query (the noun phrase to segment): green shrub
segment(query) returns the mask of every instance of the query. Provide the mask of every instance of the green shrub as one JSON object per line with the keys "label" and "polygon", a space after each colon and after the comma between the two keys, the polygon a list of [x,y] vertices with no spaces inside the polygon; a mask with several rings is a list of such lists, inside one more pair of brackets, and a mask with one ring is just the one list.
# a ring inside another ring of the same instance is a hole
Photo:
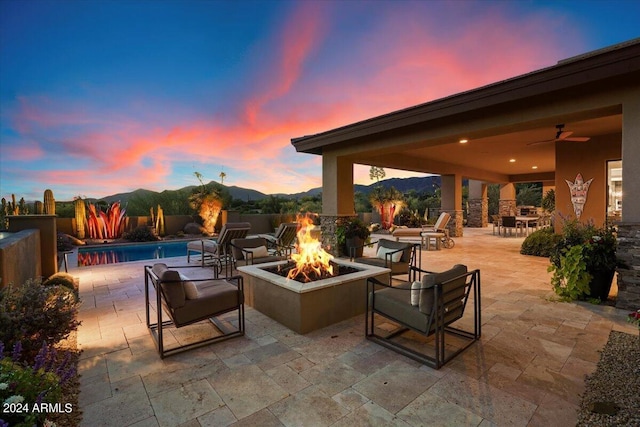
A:
{"label": "green shrub", "polygon": [[592,277],[587,271],[587,266],[584,255],[584,246],[576,245],[562,251],[557,265],[552,262],[548,268],[548,272],[553,272],[551,283],[556,294],[564,301],[572,301],[584,297],[582,296],[591,294],[589,284]]}
{"label": "green shrub", "polygon": [[549,257],[553,254],[554,249],[562,237],[554,232],[553,228],[549,227],[545,227],[532,233],[526,237],[522,244],[520,253],[526,255],[530,255],[544,257]]}
{"label": "green shrub", "polygon": [[8,348],[22,340],[25,355],[35,355],[44,341],[52,345],[67,337],[80,324],[76,319],[80,303],[71,290],[63,286],[43,286],[39,280],[29,280],[20,287],[12,284],[0,290],[0,339]]}
{"label": "green shrub", "polygon": [[66,272],[58,272],[46,279],[42,284],[47,287],[50,286],[62,286],[69,289],[73,292],[76,297],[78,296],[78,290],[76,289],[74,277]]}
{"label": "green shrub", "polygon": [[123,237],[124,239],[135,242],[140,242],[155,241],[160,240],[158,236],[153,233],[152,230],[147,227],[138,227],[132,231],[124,234]]}

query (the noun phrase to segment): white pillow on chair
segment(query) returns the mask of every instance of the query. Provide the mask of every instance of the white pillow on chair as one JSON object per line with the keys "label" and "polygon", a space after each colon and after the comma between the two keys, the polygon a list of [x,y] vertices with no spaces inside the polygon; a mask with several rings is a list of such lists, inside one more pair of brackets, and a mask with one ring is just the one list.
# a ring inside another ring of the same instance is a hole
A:
{"label": "white pillow on chair", "polygon": [[270,254],[268,254],[268,250],[266,246],[258,246],[260,247],[250,248],[244,248],[244,251],[245,250],[252,253],[254,259],[257,258],[266,257]]}
{"label": "white pillow on chair", "polygon": [[391,255],[391,257],[392,262],[399,262],[403,254],[402,250],[395,249],[382,247],[380,246],[377,251],[377,258],[385,260],[387,259],[386,254],[394,252],[396,252]]}

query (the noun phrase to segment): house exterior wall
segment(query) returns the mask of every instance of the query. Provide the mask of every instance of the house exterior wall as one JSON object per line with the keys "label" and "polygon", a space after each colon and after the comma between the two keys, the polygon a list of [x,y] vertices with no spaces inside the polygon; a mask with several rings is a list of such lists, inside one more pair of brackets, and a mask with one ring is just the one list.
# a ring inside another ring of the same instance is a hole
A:
{"label": "house exterior wall", "polygon": [[[586,201],[583,212],[580,218],[581,222],[593,221],[595,225],[600,226],[604,224],[606,219],[607,197],[607,161],[620,159],[622,154],[621,149],[621,134],[592,137],[588,142],[572,142],[564,141],[556,143],[556,178],[555,182],[556,200],[556,213],[563,217],[575,217],[574,210],[571,199],[570,189],[566,181],[574,182],[578,173],[582,175],[584,182],[593,179],[589,187]],[[562,227],[562,221],[555,221],[556,231],[560,231]]]}

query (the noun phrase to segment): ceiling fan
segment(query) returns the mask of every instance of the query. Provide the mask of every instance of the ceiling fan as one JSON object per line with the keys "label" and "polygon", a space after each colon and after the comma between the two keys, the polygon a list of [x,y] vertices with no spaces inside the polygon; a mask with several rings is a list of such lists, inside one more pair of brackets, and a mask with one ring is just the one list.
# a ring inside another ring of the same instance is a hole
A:
{"label": "ceiling fan", "polygon": [[560,141],[583,142],[589,141],[591,137],[570,137],[574,133],[569,131],[564,131],[564,124],[559,124],[555,126],[557,130],[555,138],[546,140],[531,142],[525,145],[534,145],[544,143],[555,142]]}

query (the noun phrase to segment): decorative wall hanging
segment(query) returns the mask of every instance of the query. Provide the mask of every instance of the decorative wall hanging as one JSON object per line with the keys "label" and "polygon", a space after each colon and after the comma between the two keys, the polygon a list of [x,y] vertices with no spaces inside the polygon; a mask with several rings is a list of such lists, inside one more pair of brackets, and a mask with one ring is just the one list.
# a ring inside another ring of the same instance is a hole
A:
{"label": "decorative wall hanging", "polygon": [[593,178],[584,183],[582,175],[578,173],[575,179],[575,183],[568,180],[565,180],[569,187],[571,195],[571,199],[576,217],[578,219],[579,219],[583,211],[587,198],[588,190]]}

